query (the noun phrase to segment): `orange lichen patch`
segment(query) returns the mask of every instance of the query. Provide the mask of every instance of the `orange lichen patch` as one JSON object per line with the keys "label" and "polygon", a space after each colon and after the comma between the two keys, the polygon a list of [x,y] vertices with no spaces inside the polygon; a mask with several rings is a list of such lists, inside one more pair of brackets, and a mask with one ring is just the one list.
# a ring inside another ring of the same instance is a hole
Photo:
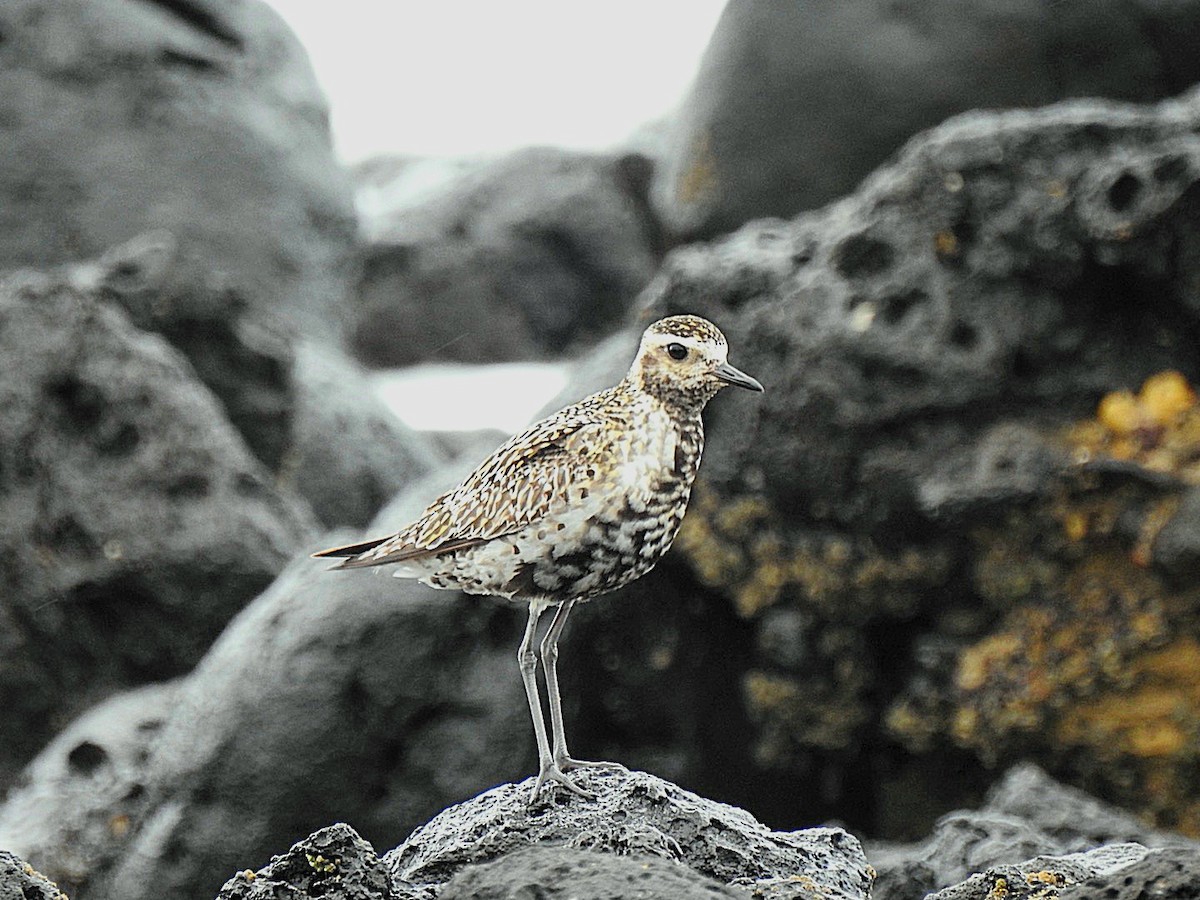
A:
{"label": "orange lichen patch", "polygon": [[893,704],[886,719],[891,732],[917,752],[935,745],[938,738],[972,750],[990,764],[1028,755],[1167,826],[1200,834],[1200,586],[1153,565],[1161,531],[1178,513],[1183,486],[1200,483],[1200,401],[1191,385],[1176,371],[1148,378],[1138,391],[1111,393],[1100,402],[1095,416],[1060,433],[1075,461],[1095,463],[1067,473],[1053,494],[968,532],[972,583],[985,611],[995,613],[995,626],[965,643],[950,668],[936,671],[937,682],[907,692]]}
{"label": "orange lichen patch", "polygon": [[677,182],[676,197],[683,204],[692,204],[705,201],[715,195],[719,183],[716,160],[711,147],[711,142],[708,133],[702,133],[693,141],[687,165]]}
{"label": "orange lichen patch", "polygon": [[1129,391],[1117,391],[1104,396],[1098,405],[1095,419],[1076,424],[1067,430],[1066,439],[1074,447],[1076,459],[1086,460],[1101,457],[1134,462],[1147,469],[1175,475],[1188,483],[1200,484],[1200,402],[1195,391],[1183,375],[1175,371],[1165,371],[1149,377],[1136,395]]}
{"label": "orange lichen patch", "polygon": [[798,748],[840,750],[852,744],[857,733],[869,716],[868,710],[855,696],[865,687],[852,671],[839,682],[808,679],[803,682],[789,675],[751,669],[744,677],[742,685],[748,713],[758,727],[754,751],[756,762],[765,768],[785,764],[793,759]]}
{"label": "orange lichen patch", "polygon": [[914,608],[926,590],[944,581],[951,562],[944,551],[910,549],[896,554],[884,554],[864,538],[852,540],[838,536],[791,535],[765,500],[752,496],[724,502],[698,484],[674,547],[685,555],[700,582],[729,595],[740,614],[749,619],[788,596],[837,618],[861,618],[879,613],[904,614]]}
{"label": "orange lichen patch", "polygon": [[935,233],[934,238],[934,248],[937,255],[945,257],[956,255],[959,248],[958,240],[954,233],[948,230],[942,230]]}
{"label": "orange lichen patch", "polygon": [[1180,498],[1176,496],[1168,496],[1153,505],[1143,519],[1139,530],[1137,539],[1130,553],[1131,560],[1136,566],[1147,567],[1152,563],[1154,543],[1159,534],[1175,515],[1180,505]]}
{"label": "orange lichen patch", "polygon": [[[955,667],[951,705],[940,713],[905,701],[893,707],[888,721],[892,731],[914,747],[927,746],[941,716],[943,732],[990,760],[999,758],[1004,748],[1017,745],[1054,727],[1075,704],[1090,702],[1101,690],[1129,691],[1137,687],[1138,662],[1170,641],[1177,627],[1176,612],[1200,607],[1196,597],[1171,597],[1155,574],[1132,565],[1118,547],[1095,550],[1073,562],[1024,571],[1000,565],[995,559],[1006,554],[1029,561],[1027,536],[1012,534],[1008,546],[998,536],[987,551],[995,557],[983,570],[992,581],[986,586],[1010,607],[997,629],[961,651]],[[1141,733],[1142,747],[1167,745],[1169,729]],[[1007,573],[1017,573],[1018,587],[1030,593],[1014,601],[1014,586],[1002,583]]]}
{"label": "orange lichen patch", "polygon": [[1022,651],[1023,641],[1017,634],[1003,633],[990,636],[961,654],[956,675],[956,685],[960,690],[969,691],[977,690],[989,682],[996,671],[1008,668],[1016,656]]}
{"label": "orange lichen patch", "polygon": [[1040,870],[1042,871],[1026,873],[1025,878],[1026,882],[1031,885],[1044,884],[1059,887],[1065,886],[1066,882],[1066,878],[1061,874],[1052,872],[1045,870]]}
{"label": "orange lichen patch", "polygon": [[1183,753],[1200,760],[1200,645],[1193,638],[1180,638],[1163,648],[1132,661],[1121,683],[1096,696],[1072,705],[1058,724],[1057,733],[1064,746],[1087,746],[1100,757],[1111,759],[1127,755],[1147,759],[1173,758]]}

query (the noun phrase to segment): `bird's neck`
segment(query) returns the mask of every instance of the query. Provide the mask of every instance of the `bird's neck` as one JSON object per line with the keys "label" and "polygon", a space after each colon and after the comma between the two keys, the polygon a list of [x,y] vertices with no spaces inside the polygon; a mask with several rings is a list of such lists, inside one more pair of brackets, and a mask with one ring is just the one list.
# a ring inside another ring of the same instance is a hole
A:
{"label": "bird's neck", "polygon": [[681,385],[676,381],[665,377],[661,377],[652,372],[632,372],[625,378],[632,388],[647,395],[662,405],[673,418],[684,420],[699,419],[701,412],[708,401],[719,390],[719,386],[704,384],[691,386]]}

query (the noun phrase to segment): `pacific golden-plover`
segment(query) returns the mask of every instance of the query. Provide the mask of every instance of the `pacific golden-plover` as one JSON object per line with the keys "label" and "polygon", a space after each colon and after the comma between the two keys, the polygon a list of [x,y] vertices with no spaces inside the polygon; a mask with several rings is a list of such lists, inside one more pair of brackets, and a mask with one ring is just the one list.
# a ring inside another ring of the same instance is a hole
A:
{"label": "pacific golden-plover", "polygon": [[[547,780],[557,782],[585,797],[592,796],[564,773],[574,767],[609,765],[575,760],[568,755],[557,675],[558,642],[572,606],[624,586],[650,571],[670,546],[682,521],[703,448],[702,408],[726,384],[762,392],[762,384],[727,363],[727,341],[718,328],[703,318],[685,315],[662,319],[646,329],[628,375],[616,386],[597,393],[542,420],[508,440],[459,485],[432,502],[418,519],[394,535],[318,552],[315,557],[346,557],[337,569],[394,565],[396,576],[416,578],[431,587],[499,597],[528,604],[529,618],[517,655],[539,751],[539,770],[530,799],[532,803]],[[553,745],[548,742],[537,686],[535,636],[540,615],[549,607],[557,607],[540,647],[548,696]]]}

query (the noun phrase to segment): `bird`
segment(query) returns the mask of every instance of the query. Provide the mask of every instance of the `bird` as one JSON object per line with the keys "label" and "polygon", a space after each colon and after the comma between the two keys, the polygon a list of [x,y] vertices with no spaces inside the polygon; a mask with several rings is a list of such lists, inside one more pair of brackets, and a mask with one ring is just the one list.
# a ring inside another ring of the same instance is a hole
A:
{"label": "bird", "polygon": [[[539,770],[528,800],[533,804],[544,785],[555,783],[586,799],[595,797],[567,774],[570,769],[616,765],[574,759],[568,752],[557,673],[558,642],[573,606],[611,592],[647,574],[670,547],[684,516],[705,443],[701,410],[723,388],[731,385],[761,393],[763,384],[729,364],[727,340],[715,324],[695,315],[674,315],[647,326],[627,375],[616,385],[563,408],[507,440],[458,485],[434,500],[417,519],[392,535],[316,552],[315,558],[343,558],[333,569],[392,566],[394,576],[412,578],[434,588],[491,596],[528,605],[528,618],[517,656],[538,750]],[[537,682],[539,657],[546,684],[551,731],[548,739]],[[539,620],[552,607],[555,611],[540,645],[534,649]]]}

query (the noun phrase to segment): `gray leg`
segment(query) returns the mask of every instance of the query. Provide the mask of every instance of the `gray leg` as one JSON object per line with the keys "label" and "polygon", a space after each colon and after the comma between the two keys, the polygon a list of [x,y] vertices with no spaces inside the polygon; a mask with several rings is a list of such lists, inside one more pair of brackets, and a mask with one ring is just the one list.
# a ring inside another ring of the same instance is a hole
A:
{"label": "gray leg", "polygon": [[536,679],[537,656],[533,648],[538,621],[543,608],[537,604],[531,604],[527,624],[517,657],[533,723],[539,756],[539,771],[529,802],[534,802],[542,786],[548,779],[562,784],[576,793],[586,797],[592,796],[569,779],[555,762],[548,742]]}
{"label": "gray leg", "polygon": [[540,647],[540,653],[545,673],[549,703],[551,724],[553,735],[553,759],[558,768],[565,769],[576,767],[606,767],[616,765],[611,763],[582,761],[571,758],[568,752],[561,705],[561,698],[557,675],[558,642],[575,601],[568,601],[559,606]]}

